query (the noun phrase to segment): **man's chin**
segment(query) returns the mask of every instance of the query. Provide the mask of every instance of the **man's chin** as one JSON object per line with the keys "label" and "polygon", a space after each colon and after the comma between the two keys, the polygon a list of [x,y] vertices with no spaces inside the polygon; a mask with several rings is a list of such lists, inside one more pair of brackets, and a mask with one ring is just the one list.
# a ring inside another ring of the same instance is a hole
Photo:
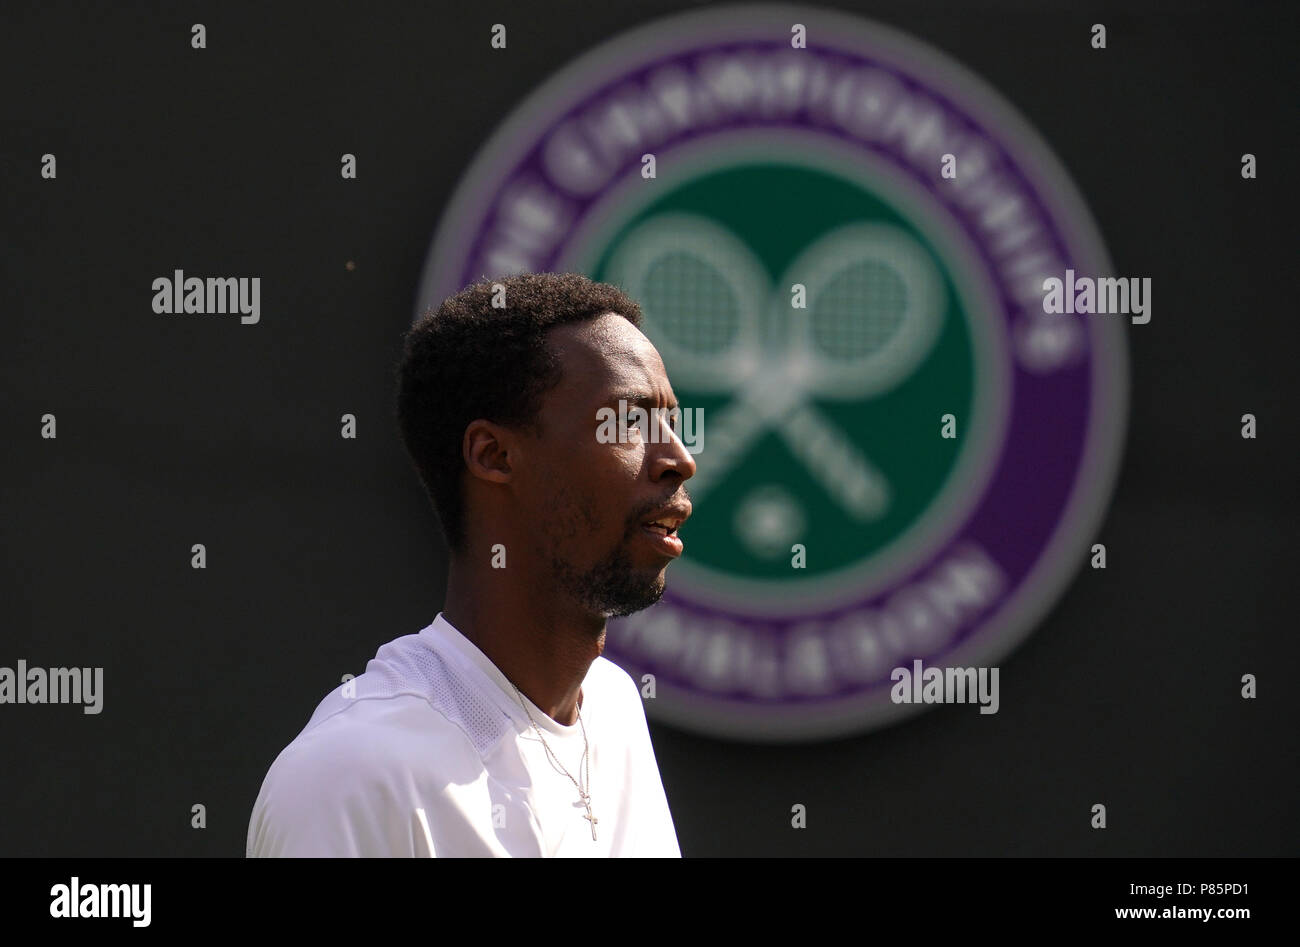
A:
{"label": "man's chin", "polygon": [[604,612],[606,618],[614,618],[627,616],[656,604],[661,599],[666,587],[666,582],[662,569],[654,578],[640,588],[628,588],[620,589],[617,594],[608,595]]}
{"label": "man's chin", "polygon": [[568,591],[575,601],[582,603],[592,615],[607,618],[623,617],[647,608],[659,601],[665,592],[667,563],[654,566],[634,566],[634,557],[625,550],[621,549],[579,575],[561,560],[556,559],[556,574],[562,587]]}
{"label": "man's chin", "polygon": [[627,603],[622,603],[608,613],[606,618],[615,618],[630,615],[656,604],[662,598],[663,590],[661,586],[657,593],[655,593],[635,602]]}

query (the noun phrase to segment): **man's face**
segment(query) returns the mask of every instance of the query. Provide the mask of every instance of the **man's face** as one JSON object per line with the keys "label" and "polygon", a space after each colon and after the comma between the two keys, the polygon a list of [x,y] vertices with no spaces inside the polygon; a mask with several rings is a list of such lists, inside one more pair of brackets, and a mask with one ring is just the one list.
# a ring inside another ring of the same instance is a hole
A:
{"label": "man's face", "polygon": [[[585,322],[557,327],[546,338],[561,364],[563,380],[545,395],[539,411],[540,435],[529,439],[529,461],[518,486],[524,516],[537,543],[535,552],[551,563],[558,588],[591,612],[608,618],[630,614],[654,604],[663,595],[666,565],[681,552],[680,540],[642,524],[663,514],[677,521],[690,514],[689,497],[682,483],[696,472],[695,462],[663,413],[657,418],[651,408],[671,409],[677,405],[659,354],[645,336],[622,316],[607,314]],[[620,410],[643,407],[650,417],[639,429],[634,423],[620,424]],[[622,442],[608,438],[610,412],[616,428],[626,432]]]}

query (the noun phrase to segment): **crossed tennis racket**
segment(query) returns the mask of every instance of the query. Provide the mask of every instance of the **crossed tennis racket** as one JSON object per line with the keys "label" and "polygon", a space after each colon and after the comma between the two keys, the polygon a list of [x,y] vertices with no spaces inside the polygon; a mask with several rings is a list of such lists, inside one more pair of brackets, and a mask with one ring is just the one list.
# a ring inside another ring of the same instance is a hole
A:
{"label": "crossed tennis racket", "polygon": [[[889,392],[909,376],[934,346],[942,319],[942,281],[927,251],[902,228],[879,223],[850,224],[831,231],[801,253],[773,287],[759,260],[735,234],[705,218],[677,212],[653,217],[628,235],[610,261],[607,277],[640,301],[644,315],[643,328],[683,387],[703,393],[736,392],[733,402],[709,420],[708,451],[700,453],[689,490],[698,501],[739,462],[761,434],[773,429],[843,509],[862,522],[881,517],[889,508],[891,491],[884,475],[849,438],[812,403],[814,397],[830,400],[856,400]],[[794,283],[805,285],[807,309],[792,309],[789,294]]]}

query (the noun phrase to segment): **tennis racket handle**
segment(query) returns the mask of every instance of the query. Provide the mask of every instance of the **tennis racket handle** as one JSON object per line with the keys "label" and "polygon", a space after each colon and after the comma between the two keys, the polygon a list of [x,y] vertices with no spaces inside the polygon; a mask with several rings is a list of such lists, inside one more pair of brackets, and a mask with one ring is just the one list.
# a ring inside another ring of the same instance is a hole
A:
{"label": "tennis racket handle", "polygon": [[743,399],[737,399],[720,414],[710,420],[708,438],[701,438],[701,449],[697,457],[697,471],[688,482],[688,488],[693,499],[698,500],[713,486],[717,479],[731,471],[767,425],[762,417]]}
{"label": "tennis racket handle", "polygon": [[851,514],[860,521],[872,521],[884,515],[890,504],[891,492],[884,476],[839,429],[827,421],[817,409],[805,404],[793,409],[780,426],[780,431],[791,450],[803,463],[811,475]]}

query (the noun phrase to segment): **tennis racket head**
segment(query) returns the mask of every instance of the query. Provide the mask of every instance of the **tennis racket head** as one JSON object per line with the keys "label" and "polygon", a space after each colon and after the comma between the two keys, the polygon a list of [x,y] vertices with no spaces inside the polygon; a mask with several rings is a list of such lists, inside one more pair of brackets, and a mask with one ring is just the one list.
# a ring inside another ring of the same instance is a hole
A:
{"label": "tennis racket head", "polygon": [[625,236],[611,258],[604,279],[619,285],[640,303],[644,316],[642,330],[660,352],[671,375],[685,387],[698,392],[728,391],[758,371],[762,359],[759,317],[767,303],[770,281],[760,262],[734,234],[708,219],[688,214],[674,213],[655,216]]}
{"label": "tennis racket head", "polygon": [[818,397],[847,400],[882,394],[902,383],[919,366],[936,342],[943,319],[944,294],[941,276],[929,252],[913,236],[893,225],[863,222],[836,229],[807,248],[788,268],[781,284],[787,288],[799,282],[806,286],[807,310],[791,309],[788,299],[772,298],[788,328],[790,374]]}

